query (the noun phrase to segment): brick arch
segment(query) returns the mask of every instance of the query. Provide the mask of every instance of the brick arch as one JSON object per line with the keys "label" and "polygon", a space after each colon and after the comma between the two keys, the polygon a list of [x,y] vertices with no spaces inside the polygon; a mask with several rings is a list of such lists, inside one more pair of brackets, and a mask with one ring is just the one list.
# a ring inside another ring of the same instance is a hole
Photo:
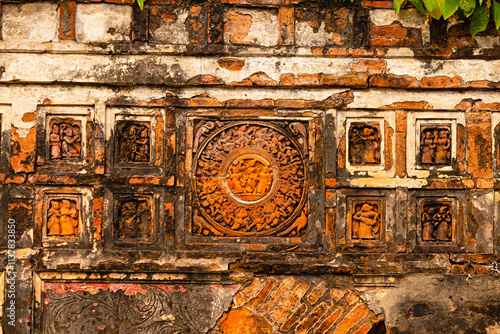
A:
{"label": "brick arch", "polygon": [[295,333],[299,334],[312,333],[361,334],[376,334],[385,333],[384,318],[382,314],[376,315],[360,297],[354,291],[350,289],[333,286],[323,279],[291,276],[280,277],[255,278],[250,284],[235,295],[232,308],[219,320],[214,332],[224,334],[240,334],[253,333],[257,334],[278,333]]}

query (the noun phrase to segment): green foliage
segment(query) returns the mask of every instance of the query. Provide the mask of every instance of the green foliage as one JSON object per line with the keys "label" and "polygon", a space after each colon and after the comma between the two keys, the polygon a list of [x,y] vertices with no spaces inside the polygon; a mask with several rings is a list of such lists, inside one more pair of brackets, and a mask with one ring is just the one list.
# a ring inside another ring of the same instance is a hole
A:
{"label": "green foliage", "polygon": [[[144,6],[145,0],[137,0],[137,2],[141,10],[145,9],[144,8]],[[135,3],[135,0],[132,0],[132,3]],[[124,1],[126,0],[122,0],[122,4]]]}
{"label": "green foliage", "polygon": [[[437,19],[442,18],[446,20],[455,14],[455,13],[464,19],[470,18],[470,32],[473,37],[478,33],[487,29],[490,17],[493,17],[496,29],[500,31],[500,3],[495,0],[408,0],[414,5],[416,9],[423,13],[427,10],[432,18]],[[399,12],[404,0],[393,0],[395,12]]]}

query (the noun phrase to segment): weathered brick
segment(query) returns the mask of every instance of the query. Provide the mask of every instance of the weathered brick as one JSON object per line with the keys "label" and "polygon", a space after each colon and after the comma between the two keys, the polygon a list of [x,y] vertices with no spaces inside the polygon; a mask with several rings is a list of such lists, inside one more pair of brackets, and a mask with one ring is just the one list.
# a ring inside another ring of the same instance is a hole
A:
{"label": "weathered brick", "polygon": [[442,76],[438,76],[440,77],[430,77],[432,78],[426,77],[422,78],[422,82],[421,87],[424,88],[440,88],[444,89],[457,88],[461,88],[464,86],[464,82],[462,78],[458,77],[453,77],[453,78]]}
{"label": "weathered brick", "polygon": [[366,74],[357,74],[353,75],[345,75],[341,76],[325,75],[321,75],[320,82],[322,86],[340,86],[356,88],[366,88],[368,83],[369,76]]}
{"label": "weathered brick", "polygon": [[266,284],[256,297],[251,300],[248,305],[249,305],[255,309],[259,308],[268,295],[272,290],[276,283],[276,279],[271,277],[272,278],[269,278]]}
{"label": "weathered brick", "polygon": [[243,67],[245,65],[245,61],[244,59],[230,58],[222,58],[217,61],[217,62],[220,67],[233,71],[240,71]]}
{"label": "weathered brick", "polygon": [[339,301],[346,293],[346,291],[341,289],[332,288],[332,290],[330,292],[331,297],[336,301]]}
{"label": "weathered brick", "polygon": [[358,73],[379,74],[384,72],[386,68],[387,64],[385,61],[381,60],[361,60],[359,61],[354,63],[350,63],[349,66],[352,72]]}
{"label": "weathered brick", "polygon": [[320,75],[318,74],[284,74],[280,76],[280,85],[285,86],[319,86],[320,84]]}
{"label": "weathered brick", "polygon": [[324,302],[322,303],[321,303],[308,314],[305,319],[302,320],[297,327],[295,331],[295,333],[302,334],[308,333],[309,331],[323,315],[330,305],[329,304],[329,303]]}
{"label": "weathered brick", "polygon": [[[477,178],[492,178],[492,152],[491,125],[489,122],[490,116],[490,112],[482,112],[484,113],[465,113],[468,120],[467,125],[467,169],[469,176]],[[481,119],[481,114],[485,117],[488,123],[475,123]],[[474,119],[474,122],[469,122],[469,119]]]}
{"label": "weathered brick", "polygon": [[313,290],[308,294],[307,298],[309,302],[312,305],[316,303],[324,294],[328,289],[328,288],[324,282],[320,282],[317,286],[315,286]]}
{"label": "weathered brick", "polygon": [[277,306],[271,317],[273,320],[280,324],[286,321],[289,317],[301,299],[305,294],[310,287],[310,283],[302,283],[292,291],[292,292],[285,300],[281,302],[281,304]]}
{"label": "weathered brick", "polygon": [[282,45],[293,45],[294,41],[295,22],[294,11],[294,7],[279,7],[279,26],[280,32],[278,44]]}
{"label": "weathered brick", "polygon": [[369,86],[375,87],[396,88],[420,88],[420,82],[416,78],[406,75],[379,74],[371,76],[369,82]]}
{"label": "weathered brick", "polygon": [[342,334],[346,333],[358,323],[366,316],[371,312],[365,304],[358,304],[354,309],[349,312],[345,317],[336,327],[336,334]]}
{"label": "weathered brick", "polygon": [[407,29],[406,29],[402,26],[400,22],[394,22],[393,24],[385,26],[381,26],[373,25],[371,29],[371,32],[372,36],[383,37],[388,37],[405,38],[407,35]]}
{"label": "weathered brick", "polygon": [[62,40],[75,40],[75,17],[76,3],[73,1],[66,2],[60,2],[60,18],[59,23],[60,27],[59,32],[59,38]]}
{"label": "weathered brick", "polygon": [[261,310],[268,312],[272,310],[275,306],[277,306],[279,301],[283,298],[288,298],[289,293],[290,295],[290,290],[296,282],[294,278],[292,277],[288,277],[283,280],[282,280],[280,285],[276,290],[272,296],[271,299],[261,306]]}
{"label": "weathered brick", "polygon": [[339,318],[342,313],[342,310],[337,308],[333,305],[326,313],[326,314],[331,313],[322,323],[317,326],[317,328],[314,333],[316,334],[320,334],[327,333],[334,325]]}

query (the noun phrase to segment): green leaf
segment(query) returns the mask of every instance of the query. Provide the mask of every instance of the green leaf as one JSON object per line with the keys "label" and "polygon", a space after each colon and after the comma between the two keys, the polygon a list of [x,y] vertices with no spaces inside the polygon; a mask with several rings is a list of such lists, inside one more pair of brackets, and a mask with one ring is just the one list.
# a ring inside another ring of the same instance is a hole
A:
{"label": "green leaf", "polygon": [[417,10],[423,14],[425,14],[425,9],[422,4],[420,0],[410,0],[410,2],[414,5]]}
{"label": "green leaf", "polygon": [[438,7],[436,0],[423,0],[425,6],[429,12],[431,12]]}
{"label": "green leaf", "polygon": [[495,24],[496,29],[498,30],[500,26],[500,3],[494,0],[493,1],[493,13]]}
{"label": "green leaf", "polygon": [[467,18],[468,17],[473,13],[475,8],[476,8],[476,0],[459,0],[459,6],[463,11],[463,12]]}
{"label": "green leaf", "polygon": [[481,6],[476,8],[473,15],[471,20],[470,29],[473,38],[477,33],[478,33],[485,30],[487,27],[489,20],[489,10],[485,3],[484,5]]}
{"label": "green leaf", "polygon": [[141,12],[144,8],[144,4],[145,0],[137,0],[139,6],[141,10]]}
{"label": "green leaf", "polygon": [[451,16],[458,10],[459,0],[441,0],[441,2],[440,6],[443,17],[445,20],[449,18]]}
{"label": "green leaf", "polygon": [[396,13],[399,13],[401,6],[405,0],[394,0],[394,9]]}

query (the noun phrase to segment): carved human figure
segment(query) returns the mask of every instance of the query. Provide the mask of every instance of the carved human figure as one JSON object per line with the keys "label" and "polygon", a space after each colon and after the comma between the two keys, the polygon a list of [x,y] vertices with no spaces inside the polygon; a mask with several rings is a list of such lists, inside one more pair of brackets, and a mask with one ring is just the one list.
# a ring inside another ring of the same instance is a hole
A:
{"label": "carved human figure", "polygon": [[373,126],[366,124],[354,124],[350,131],[349,142],[349,160],[352,164],[363,165],[380,164],[380,138],[378,134],[378,129]]}
{"label": "carved human figure", "polygon": [[436,240],[441,241],[450,241],[452,236],[451,226],[452,218],[449,210],[449,206],[443,205],[439,207],[438,211],[433,217],[436,228]]}
{"label": "carved human figure", "polygon": [[55,124],[52,124],[51,132],[49,136],[50,148],[50,158],[53,159],[61,159],[61,142],[60,129],[58,125],[54,123]]}
{"label": "carved human figure", "polygon": [[421,145],[421,160],[422,164],[430,164],[434,163],[436,143],[435,143],[433,134],[429,131],[427,131],[422,134]]}
{"label": "carved human figure", "polygon": [[72,127],[68,124],[64,124],[60,127],[64,128],[63,132],[61,144],[62,148],[62,155],[65,157],[77,157],[81,154],[77,149],[80,145],[80,137],[79,132],[75,134]]}
{"label": "carved human figure", "polygon": [[450,154],[451,141],[449,137],[449,131],[445,130],[441,130],[438,135],[436,130],[435,135],[436,152],[435,163],[438,164],[449,164],[451,152]]}
{"label": "carved human figure", "polygon": [[54,200],[50,201],[50,207],[47,213],[47,235],[52,236],[59,236],[61,232],[60,218],[61,218],[60,204],[57,200]]}
{"label": "carved human figure", "polygon": [[368,203],[364,203],[353,215],[352,238],[355,239],[366,239],[370,240],[378,238],[377,236],[380,226],[379,217],[379,213],[374,210],[374,206]]}
{"label": "carved human figure", "polygon": [[421,217],[422,221],[422,239],[425,241],[434,241],[435,239],[433,235],[434,235],[434,222],[433,218],[436,211],[434,207],[431,207],[427,209],[429,210],[423,212]]}

